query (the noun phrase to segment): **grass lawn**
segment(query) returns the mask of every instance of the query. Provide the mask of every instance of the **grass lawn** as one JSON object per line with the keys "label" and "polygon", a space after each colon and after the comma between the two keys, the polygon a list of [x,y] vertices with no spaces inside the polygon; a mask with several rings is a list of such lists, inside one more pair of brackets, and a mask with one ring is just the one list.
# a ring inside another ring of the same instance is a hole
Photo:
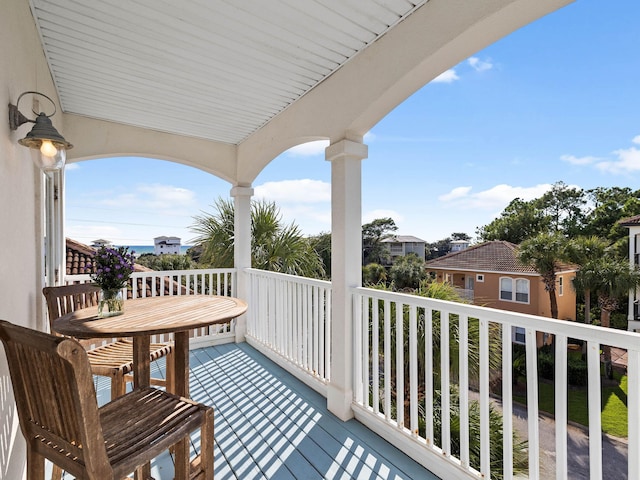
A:
{"label": "grass lawn", "polygon": [[[603,387],[601,399],[602,410],[601,419],[603,431],[614,436],[626,438],[628,434],[627,409],[627,375],[619,377],[619,385]],[[568,394],[568,419],[584,426],[589,426],[588,415],[588,399],[586,387],[578,389],[569,389]],[[546,382],[539,382],[539,410],[553,414],[555,410],[554,403],[554,385]],[[513,400],[526,405],[526,397],[515,395]]]}

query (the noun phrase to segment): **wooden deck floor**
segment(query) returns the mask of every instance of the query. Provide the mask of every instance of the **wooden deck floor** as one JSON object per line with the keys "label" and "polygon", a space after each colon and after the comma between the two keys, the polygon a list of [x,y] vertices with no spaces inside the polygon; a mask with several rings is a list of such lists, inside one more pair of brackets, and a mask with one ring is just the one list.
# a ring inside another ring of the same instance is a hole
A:
{"label": "wooden deck floor", "polygon": [[[406,456],[393,446],[354,420],[342,422],[327,411],[324,398],[249,346],[243,343],[204,348],[191,351],[190,361],[191,369],[190,385],[192,398],[215,407],[215,480],[284,479],[397,479],[428,480],[438,478]],[[152,474],[156,480],[173,479],[173,463],[168,453],[152,462]],[[99,401],[107,401],[108,385],[99,381]],[[194,447],[199,448],[199,437],[193,439]]]}

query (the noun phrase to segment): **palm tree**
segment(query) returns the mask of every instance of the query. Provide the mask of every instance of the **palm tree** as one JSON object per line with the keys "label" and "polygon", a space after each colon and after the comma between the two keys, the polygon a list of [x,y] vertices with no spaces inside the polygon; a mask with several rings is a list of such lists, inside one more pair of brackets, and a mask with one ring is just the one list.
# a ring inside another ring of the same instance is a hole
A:
{"label": "palm tree", "polygon": [[[304,237],[295,223],[283,225],[278,207],[273,202],[255,201],[251,203],[252,267],[260,269],[315,278],[324,276],[322,261],[308,239]],[[234,264],[234,208],[231,201],[220,198],[214,204],[216,212],[212,214],[207,213],[194,217],[195,223],[190,230],[199,235],[192,241],[203,249],[200,259],[202,263],[221,268],[231,268]]]}
{"label": "palm tree", "polygon": [[600,279],[596,263],[599,259],[603,258],[609,245],[607,241],[597,236],[591,236],[589,237],[578,237],[569,241],[566,251],[566,256],[567,260],[580,266],[579,267],[572,282],[574,289],[578,292],[583,292],[585,304],[585,317],[584,321],[587,325],[591,323],[590,316],[591,294],[597,286]]}
{"label": "palm tree", "polygon": [[[616,259],[603,257],[592,263],[598,275],[598,281],[595,289],[598,300],[598,304],[601,310],[601,326],[606,328],[610,327],[610,319],[611,313],[619,307],[621,298],[627,297],[630,290],[637,288],[640,284],[640,272],[635,269],[630,269],[628,261],[623,259]],[[609,378],[612,378],[611,359],[611,347],[603,344],[602,349],[606,373]]]}
{"label": "palm tree", "polygon": [[558,308],[556,294],[556,273],[560,263],[566,256],[565,252],[567,241],[564,236],[558,233],[541,233],[536,236],[526,240],[520,245],[518,252],[518,259],[524,264],[530,266],[541,275],[545,288],[549,295],[551,314],[552,318],[557,319],[558,315]]}

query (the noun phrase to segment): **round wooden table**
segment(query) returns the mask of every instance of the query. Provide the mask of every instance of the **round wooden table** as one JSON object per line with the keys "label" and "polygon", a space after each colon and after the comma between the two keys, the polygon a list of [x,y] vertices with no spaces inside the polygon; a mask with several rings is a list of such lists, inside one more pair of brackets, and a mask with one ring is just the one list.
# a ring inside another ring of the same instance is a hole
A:
{"label": "round wooden table", "polygon": [[[54,321],[53,329],[61,334],[82,339],[101,338],[132,337],[134,350],[134,387],[150,386],[150,343],[152,335],[174,333],[174,394],[189,397],[189,331],[215,324],[226,323],[246,312],[248,306],[244,301],[233,297],[198,295],[187,296],[168,296],[126,300],[123,315],[106,318],[97,318],[97,306],[78,310],[65,315]],[[189,456],[188,443],[176,448],[176,480],[187,479],[189,474]]]}

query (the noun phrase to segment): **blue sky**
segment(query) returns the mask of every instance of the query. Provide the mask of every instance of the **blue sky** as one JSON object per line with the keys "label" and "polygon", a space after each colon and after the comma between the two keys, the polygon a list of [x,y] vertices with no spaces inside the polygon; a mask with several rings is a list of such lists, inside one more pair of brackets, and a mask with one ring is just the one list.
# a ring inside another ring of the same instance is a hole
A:
{"label": "blue sky", "polygon": [[[400,234],[417,236],[431,243],[455,232],[464,232],[475,238],[475,229],[492,221],[515,196],[528,200],[539,196],[558,180],[584,189],[617,186],[640,189],[640,3],[636,0],[597,1],[580,0],[526,27],[479,52],[425,86],[388,115],[365,136],[370,158],[363,161],[363,224],[381,216],[394,218]],[[81,162],[66,166],[66,235],[85,243],[101,237],[122,245],[149,245],[157,235],[179,236],[186,245],[195,236],[190,229],[194,215],[213,211],[211,206],[218,197],[229,198],[229,183],[190,167],[150,159],[116,158]],[[306,235],[330,231],[330,164],[324,160],[324,143],[301,145],[279,156],[254,181],[256,197],[277,202],[286,223],[295,222]]]}

